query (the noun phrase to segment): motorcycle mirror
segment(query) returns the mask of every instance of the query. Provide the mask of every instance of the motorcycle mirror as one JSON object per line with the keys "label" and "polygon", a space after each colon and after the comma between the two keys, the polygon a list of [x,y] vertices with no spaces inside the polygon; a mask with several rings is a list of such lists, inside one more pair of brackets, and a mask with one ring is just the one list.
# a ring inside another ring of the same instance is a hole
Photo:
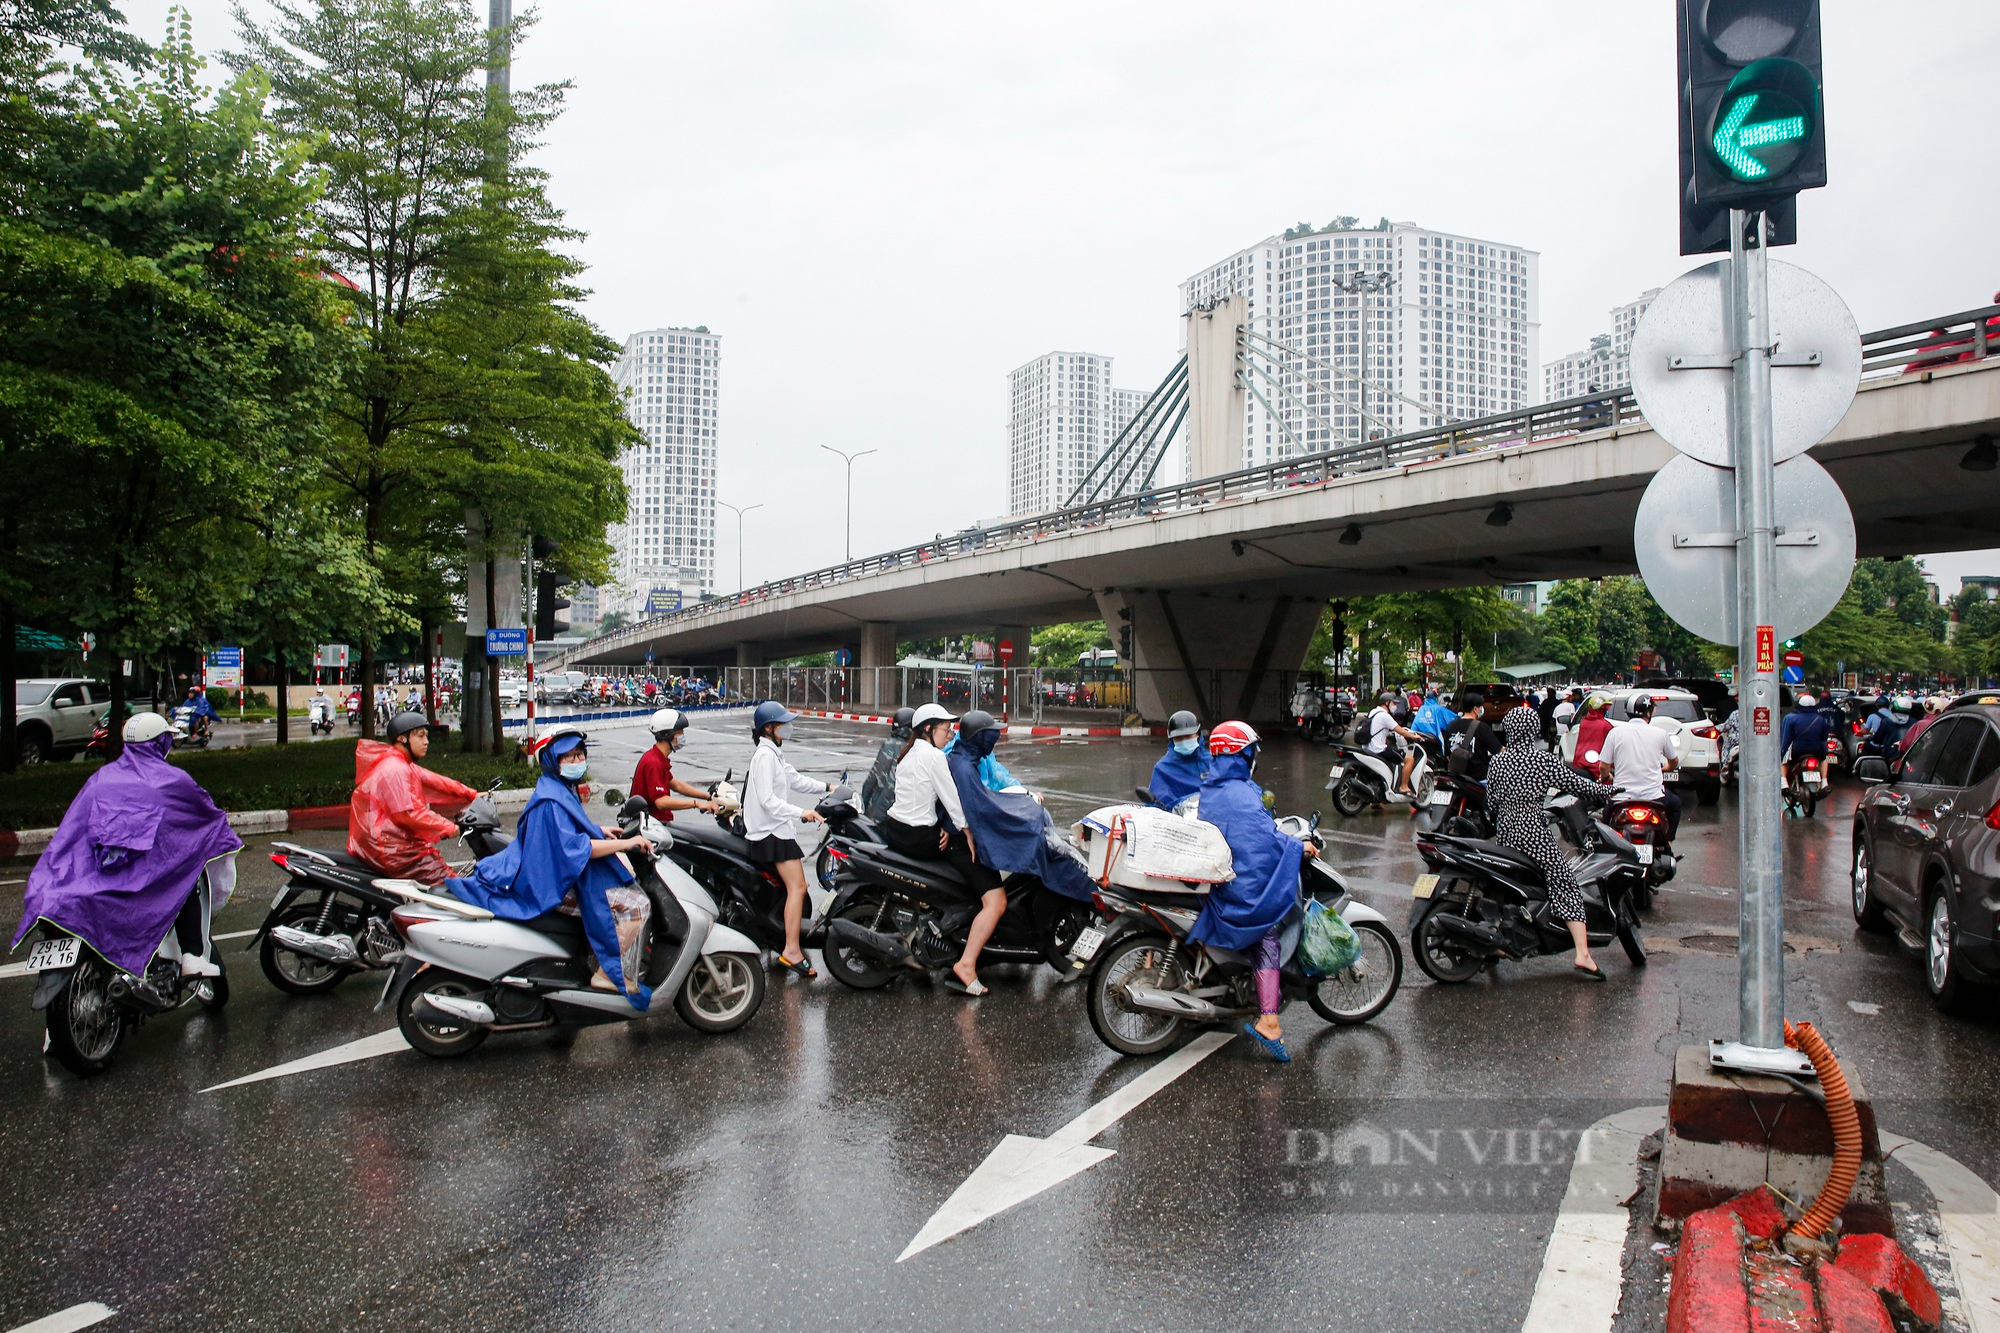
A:
{"label": "motorcycle mirror", "polygon": [[1316,809],[1312,813],[1310,821],[1310,828],[1316,831],[1322,822],[1323,815],[1320,810]]}
{"label": "motorcycle mirror", "polygon": [[503,778],[496,776],[487,788],[488,792],[497,792],[502,788]]}
{"label": "motorcycle mirror", "polygon": [[623,801],[620,810],[621,819],[635,819],[645,813],[647,809],[647,803],[644,797],[634,796]]}
{"label": "motorcycle mirror", "polygon": [[616,808],[622,806],[626,799],[621,791],[616,788],[608,788],[605,793],[605,805]]}

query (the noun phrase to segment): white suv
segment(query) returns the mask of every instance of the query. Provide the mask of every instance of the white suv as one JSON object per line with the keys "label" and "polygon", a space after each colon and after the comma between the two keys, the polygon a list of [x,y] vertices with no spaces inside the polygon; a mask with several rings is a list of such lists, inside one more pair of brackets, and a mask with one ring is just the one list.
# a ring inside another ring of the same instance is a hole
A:
{"label": "white suv", "polygon": [[17,679],[16,686],[17,723],[16,728],[17,762],[24,765],[37,764],[56,758],[66,758],[81,751],[91,739],[97,719],[111,700],[107,685],[97,681],[78,678]]}
{"label": "white suv", "polygon": [[[1652,725],[1666,731],[1673,739],[1680,767],[1663,775],[1668,783],[1678,782],[1693,790],[1700,804],[1713,805],[1720,796],[1720,732],[1704,713],[1697,697],[1690,692],[1665,687],[1611,692],[1607,718],[1620,725],[1631,720],[1630,701],[1643,694],[1654,702]],[[1577,733],[1573,727],[1563,732],[1562,747],[1565,761],[1573,761]]]}

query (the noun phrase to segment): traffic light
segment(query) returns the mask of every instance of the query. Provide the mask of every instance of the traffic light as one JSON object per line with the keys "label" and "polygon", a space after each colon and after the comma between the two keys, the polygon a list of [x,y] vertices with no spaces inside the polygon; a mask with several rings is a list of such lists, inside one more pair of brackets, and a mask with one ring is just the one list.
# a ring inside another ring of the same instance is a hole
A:
{"label": "traffic light", "polygon": [[1130,606],[1119,607],[1118,615],[1121,622],[1119,629],[1118,652],[1120,659],[1128,663],[1134,661],[1133,648],[1133,627],[1131,623],[1133,610]]}
{"label": "traffic light", "polygon": [[533,558],[537,563],[534,592],[535,625],[534,630],[537,641],[548,642],[570,627],[567,611],[571,604],[569,600],[558,595],[557,588],[564,580],[550,568],[548,562],[558,548],[556,544],[544,538],[534,537],[531,544]]}
{"label": "traffic light", "polygon": [[1818,0],[1677,0],[1678,35],[1681,252],[1695,254],[1729,249],[1728,215],[1731,208],[1766,211],[1770,224],[1769,244],[1796,242],[1796,191],[1827,184],[1821,74],[1821,36]]}

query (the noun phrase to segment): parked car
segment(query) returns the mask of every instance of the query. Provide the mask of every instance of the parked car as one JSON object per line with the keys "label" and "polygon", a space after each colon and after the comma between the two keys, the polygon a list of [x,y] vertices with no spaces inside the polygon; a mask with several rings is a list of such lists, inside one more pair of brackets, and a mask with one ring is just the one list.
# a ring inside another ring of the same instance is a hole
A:
{"label": "parked car", "polygon": [[110,702],[109,687],[102,682],[78,678],[39,678],[16,680],[17,723],[16,728],[17,762],[26,765],[69,757],[82,751],[91,739],[96,720]]}
{"label": "parked car", "polygon": [[1989,691],[1962,696],[1921,734],[1906,756],[1893,763],[1872,755],[1857,761],[1856,776],[1873,784],[1863,794],[1855,815],[1851,870],[1852,911],[1858,927],[1871,931],[1895,930],[1904,946],[1922,955],[1927,989],[1940,1008],[1953,1012],[1973,1001],[1981,988],[2000,981],[2000,821],[2000,693]]}
{"label": "parked car", "polygon": [[[1637,690],[1624,690],[1613,693],[1605,716],[1614,723],[1630,722],[1630,700],[1643,693],[1655,702],[1652,725],[1667,732],[1674,740],[1680,767],[1665,774],[1666,781],[1691,789],[1701,805],[1712,805],[1718,800],[1721,787],[1720,733],[1715,723],[1709,720],[1697,697],[1689,691],[1650,686]],[[1560,741],[1564,762],[1573,762],[1577,733],[1574,728],[1565,728]]]}

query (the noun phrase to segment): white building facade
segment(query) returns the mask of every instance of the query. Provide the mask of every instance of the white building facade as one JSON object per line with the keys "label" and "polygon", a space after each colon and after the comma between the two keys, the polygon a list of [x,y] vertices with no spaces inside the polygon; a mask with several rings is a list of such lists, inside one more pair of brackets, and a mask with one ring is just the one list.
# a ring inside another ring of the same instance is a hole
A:
{"label": "white building facade", "polygon": [[1639,320],[1660,292],[1657,288],[1648,290],[1636,300],[1611,309],[1612,333],[1593,336],[1589,347],[1547,363],[1543,368],[1542,402],[1553,402],[1594,392],[1628,388],[1630,384],[1630,350]]}
{"label": "white building facade", "polygon": [[631,419],[646,441],[627,451],[621,461],[629,498],[626,520],[609,531],[619,586],[616,596],[606,589],[602,610],[644,615],[648,605],[683,599],[690,585],[702,594],[715,591],[715,490],[719,410],[720,337],[703,328],[655,328],[629,337],[613,374]]}
{"label": "white building facade", "polygon": [[1085,353],[1050,352],[1009,373],[1009,447],[1008,512],[1019,517],[1061,509],[1091,467],[1151,398],[1149,391],[1116,388],[1112,383],[1113,358]]}
{"label": "white building facade", "polygon": [[1191,277],[1179,287],[1184,312],[1240,294],[1246,298],[1251,347],[1244,425],[1244,468],[1345,447],[1525,406],[1532,400],[1534,371],[1539,365],[1539,253],[1517,245],[1435,231],[1405,221],[1362,227],[1345,217],[1323,228],[1299,227],[1256,243]]}

